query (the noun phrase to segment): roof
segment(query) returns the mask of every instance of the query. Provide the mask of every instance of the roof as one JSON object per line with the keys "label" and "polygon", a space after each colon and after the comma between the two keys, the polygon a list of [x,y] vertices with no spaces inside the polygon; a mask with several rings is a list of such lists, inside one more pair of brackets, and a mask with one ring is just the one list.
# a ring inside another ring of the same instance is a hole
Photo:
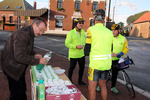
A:
{"label": "roof", "polygon": [[4,1],[0,2],[0,10],[30,10],[34,8],[25,0],[2,0]]}
{"label": "roof", "polygon": [[134,24],[137,23],[141,22],[150,21],[150,11],[144,14],[134,22],[133,21]]}
{"label": "roof", "polygon": [[127,26],[123,26],[125,27],[129,27],[129,25],[125,25]]}
{"label": "roof", "polygon": [[14,12],[14,15],[17,16],[31,16],[29,17],[35,16],[39,17],[46,13],[47,11],[48,13],[48,9],[35,9],[33,10],[28,10],[24,11],[26,10],[22,11],[18,11]]}

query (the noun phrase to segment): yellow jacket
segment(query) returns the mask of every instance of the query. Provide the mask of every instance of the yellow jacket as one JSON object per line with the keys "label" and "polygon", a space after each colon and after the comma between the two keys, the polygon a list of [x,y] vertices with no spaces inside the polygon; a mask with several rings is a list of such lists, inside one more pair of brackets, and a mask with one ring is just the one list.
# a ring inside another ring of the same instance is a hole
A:
{"label": "yellow jacket", "polygon": [[[113,51],[112,52],[116,54],[120,54],[118,53],[122,52],[124,53],[124,55],[128,53],[128,43],[126,38],[120,34],[118,36],[113,38]],[[112,56],[112,60],[118,60],[121,58],[113,57]]]}

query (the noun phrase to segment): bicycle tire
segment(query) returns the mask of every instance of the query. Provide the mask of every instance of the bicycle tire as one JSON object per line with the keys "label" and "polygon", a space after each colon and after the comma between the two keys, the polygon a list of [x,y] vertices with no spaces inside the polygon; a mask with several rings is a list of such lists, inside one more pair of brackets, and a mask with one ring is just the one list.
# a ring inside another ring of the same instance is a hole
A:
{"label": "bicycle tire", "polygon": [[107,76],[106,83],[110,81],[111,81],[112,75],[111,76],[111,72],[110,70]]}
{"label": "bicycle tire", "polygon": [[135,93],[134,88],[132,84],[133,83],[126,83],[126,86],[130,94],[134,99],[135,97]]}
{"label": "bicycle tire", "polygon": [[135,91],[133,86],[128,75],[125,70],[123,70],[126,80],[126,86],[130,94],[134,99],[135,97]]}

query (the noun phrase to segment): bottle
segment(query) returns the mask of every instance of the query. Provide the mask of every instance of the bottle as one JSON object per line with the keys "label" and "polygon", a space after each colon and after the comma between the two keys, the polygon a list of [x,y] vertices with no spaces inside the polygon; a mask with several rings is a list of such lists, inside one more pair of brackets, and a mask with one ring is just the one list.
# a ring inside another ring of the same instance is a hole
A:
{"label": "bottle", "polygon": [[45,89],[44,80],[39,80],[38,90],[39,88],[38,93],[39,91],[38,96],[38,100],[45,100]]}
{"label": "bottle", "polygon": [[[41,74],[41,71],[44,67],[46,65],[42,64],[38,64],[36,67],[36,68]],[[45,60],[49,61],[51,58],[52,52],[50,51],[44,55],[44,59],[45,57],[50,58]]]}
{"label": "bottle", "polygon": [[44,55],[44,59],[45,57],[50,58],[45,60],[49,61],[51,58],[52,52],[50,51]]}
{"label": "bottle", "polygon": [[44,79],[41,73],[39,73],[39,75],[37,77],[38,86],[37,87],[37,100],[45,100],[45,90]]}

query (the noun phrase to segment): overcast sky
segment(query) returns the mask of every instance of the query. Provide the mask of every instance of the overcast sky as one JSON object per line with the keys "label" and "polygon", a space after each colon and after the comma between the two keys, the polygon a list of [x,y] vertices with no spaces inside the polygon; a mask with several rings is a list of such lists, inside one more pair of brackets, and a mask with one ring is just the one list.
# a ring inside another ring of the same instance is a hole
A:
{"label": "overcast sky", "polygon": [[[114,21],[117,23],[121,22],[125,23],[126,26],[126,19],[131,15],[133,15],[146,10],[150,11],[150,0],[111,0],[111,4],[110,17],[112,20],[113,16],[113,9],[115,6]],[[37,9],[44,8],[48,8],[48,1],[50,0],[25,0],[28,2],[33,6],[33,2],[36,1],[37,3]],[[3,0],[0,0],[1,1]]]}

